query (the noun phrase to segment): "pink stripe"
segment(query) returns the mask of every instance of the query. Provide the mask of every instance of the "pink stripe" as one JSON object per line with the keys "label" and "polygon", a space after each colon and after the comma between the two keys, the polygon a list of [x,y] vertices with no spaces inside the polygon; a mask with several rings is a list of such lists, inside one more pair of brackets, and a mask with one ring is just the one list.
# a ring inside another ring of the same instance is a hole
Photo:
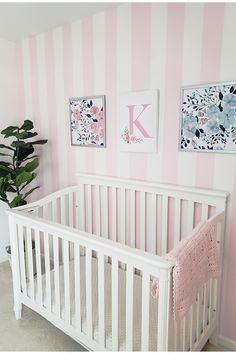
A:
{"label": "pink stripe", "polygon": [[[93,57],[94,59],[93,52],[93,28],[92,17],[88,17],[82,20],[82,45],[83,51],[82,49],[83,55],[83,80],[84,96],[93,96],[94,90],[94,80]],[[86,155],[86,167],[87,173],[95,173],[95,158],[94,149],[97,148],[89,147],[85,147]]]}
{"label": "pink stripe", "polygon": [[[38,66],[37,55],[36,38],[32,36],[29,40],[30,56],[30,74],[31,78],[32,100],[32,105],[33,117],[32,117],[34,124],[35,130],[39,133],[38,138],[41,139],[43,138],[40,133],[41,129],[40,124],[40,109],[39,100],[38,77]],[[36,195],[40,199],[43,195],[43,169],[42,164],[40,164],[38,169],[37,176],[37,183],[40,187],[41,188],[37,190],[33,196],[35,199]],[[39,154],[42,155],[43,153],[41,149],[38,150],[40,150]]]}
{"label": "pink stripe", "polygon": [[176,183],[178,174],[178,141],[179,119],[179,106],[180,88],[182,84],[183,38],[184,40],[184,26],[185,4],[168,4],[167,40],[166,65],[165,88],[164,117],[164,136],[163,151],[164,153],[162,169],[162,181],[166,183]]}
{"label": "pink stripe", "polygon": [[107,174],[110,176],[117,176],[117,114],[116,116],[117,108],[117,76],[116,72],[117,58],[117,9],[112,9],[105,12],[105,77],[106,92],[110,93],[109,94],[109,98],[106,102],[106,120],[107,126],[106,130],[107,142]]}
{"label": "pink stripe", "polygon": [[[202,54],[201,77],[201,83],[212,83],[220,80],[220,67],[222,44],[222,40],[224,21],[224,4],[217,3],[219,4],[205,4],[203,26],[203,35]],[[201,187],[212,188],[213,184],[215,157],[214,153],[200,153],[197,155],[196,166],[196,186]]]}
{"label": "pink stripe", "polygon": [[25,118],[25,114],[26,110],[25,105],[25,101],[24,82],[23,63],[22,54],[22,42],[16,42],[15,48],[16,58],[17,79],[17,84],[18,92],[17,96],[18,98],[17,102],[18,106],[18,114],[19,124],[21,124]]}
{"label": "pink stripe", "polygon": [[[54,70],[54,53],[53,49],[54,45],[52,31],[44,33],[45,43],[45,56],[47,87],[47,94],[48,116],[48,120],[47,124],[48,124],[49,137],[50,151],[50,155],[51,166],[50,166],[52,174],[52,191],[59,189],[59,169],[60,165],[59,161],[58,148],[59,143],[58,142],[56,111],[55,81]],[[47,180],[44,181],[47,183]]]}
{"label": "pink stripe", "polygon": [[[145,90],[149,89],[150,81],[149,71],[148,69],[150,65],[150,50],[151,28],[151,4],[132,4],[132,70],[131,74],[132,84],[132,90]],[[130,153],[130,173],[129,171],[130,178],[138,179],[142,180],[146,180],[147,170],[147,154],[143,153]]]}
{"label": "pink stripe", "polygon": [[71,145],[71,140],[69,124],[69,98],[73,97],[74,93],[73,84],[73,71],[72,48],[72,35],[71,24],[68,24],[63,27],[63,47],[64,69],[64,78],[65,108],[65,138],[67,149],[68,171],[68,182],[70,186],[76,183],[76,151],[77,147]]}

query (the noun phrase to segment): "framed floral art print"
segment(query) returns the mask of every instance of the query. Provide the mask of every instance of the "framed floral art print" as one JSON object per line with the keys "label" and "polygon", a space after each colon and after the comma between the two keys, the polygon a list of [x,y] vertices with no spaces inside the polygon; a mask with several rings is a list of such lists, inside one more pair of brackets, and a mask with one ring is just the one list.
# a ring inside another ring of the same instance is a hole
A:
{"label": "framed floral art print", "polygon": [[69,99],[70,113],[71,141],[71,145],[75,145],[89,147],[105,147],[106,145],[105,113],[105,96],[87,96],[89,97],[73,98]]}
{"label": "framed floral art print", "polygon": [[181,108],[180,131],[179,149],[182,151],[198,151],[236,153],[236,82],[225,82],[227,83],[212,84],[197,86],[185,87],[182,89]]}

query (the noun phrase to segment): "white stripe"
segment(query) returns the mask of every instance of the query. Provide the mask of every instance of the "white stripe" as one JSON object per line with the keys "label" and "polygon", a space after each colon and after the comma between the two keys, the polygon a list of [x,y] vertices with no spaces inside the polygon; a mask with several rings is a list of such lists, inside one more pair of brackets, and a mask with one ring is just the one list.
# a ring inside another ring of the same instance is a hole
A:
{"label": "white stripe", "polygon": [[[117,7],[117,93],[118,97],[117,114],[118,123],[120,114],[119,111],[119,99],[120,93],[130,91],[131,87],[131,74],[130,76],[131,68],[131,7],[130,3],[125,5]],[[117,162],[117,172],[119,177],[129,177],[129,154],[118,151]],[[118,134],[117,139],[121,138],[120,137],[120,133],[119,124],[118,125],[117,134]]]}
{"label": "white stripe", "polygon": [[[94,92],[93,90],[94,95],[103,95],[105,91],[105,45],[104,12],[100,12],[92,17],[93,22],[92,26],[93,30],[93,64],[94,74],[93,78],[94,88]],[[95,168],[96,174],[106,175],[107,173],[106,169],[107,165],[107,159],[106,157],[107,153],[107,149],[99,148],[94,149],[95,157]],[[109,122],[107,118],[107,124]],[[108,135],[108,128],[107,133]]]}
{"label": "white stripe", "polygon": [[[202,56],[202,43],[203,9],[204,5],[199,3],[197,4],[186,4],[185,9],[184,37],[183,48],[183,64],[182,77],[183,85],[190,85],[194,83],[196,84],[200,83],[201,58]],[[195,184],[196,166],[196,162],[197,154],[190,152],[179,152],[179,156],[178,181],[179,184],[192,186]]]}
{"label": "white stripe", "polygon": [[31,78],[30,67],[31,69],[30,62],[30,54],[29,43],[29,39],[26,39],[22,41],[22,51],[23,71],[24,88],[25,96],[25,107],[26,119],[32,119],[33,117],[32,102],[32,95]]}
{"label": "white stripe", "polygon": [[158,154],[148,154],[147,163],[147,179],[155,181],[161,181],[161,177],[162,171],[158,166],[162,166],[163,152],[162,145],[163,147],[163,142],[164,122],[162,118],[164,114],[163,95],[162,95],[165,90],[165,80],[166,44],[167,22],[167,4],[162,4],[152,3],[151,26],[151,34],[150,77],[150,89],[156,89],[159,91],[158,108],[158,126],[158,139],[157,143],[158,149]]}
{"label": "white stripe", "polygon": [[[81,21],[77,21],[72,24],[71,30],[72,32],[72,50],[73,72],[73,81],[74,93],[74,97],[78,97],[83,96],[83,82],[82,78],[83,76],[83,72],[82,67],[83,69],[82,40],[82,36]],[[86,172],[86,153],[84,148],[76,148],[76,170],[79,172]]]}
{"label": "white stripe", "polygon": [[[48,101],[47,93],[46,74],[45,53],[44,34],[40,34],[40,35],[36,37],[37,54],[38,74],[38,88],[39,96],[40,118],[40,136],[46,139],[49,138],[50,140],[50,133],[48,130],[48,125],[47,123],[49,118],[48,116],[47,99]],[[45,196],[52,192],[52,171],[50,167],[51,165],[50,148],[51,150],[49,143],[44,146],[43,158],[40,159],[40,164],[44,172],[43,176],[44,182],[44,186],[43,190]]]}
{"label": "white stripe", "polygon": [[[59,137],[58,152],[59,157],[60,155],[60,161],[64,161],[59,165],[59,181],[60,187],[65,187],[68,183],[68,162],[67,149],[66,142],[67,144],[66,136],[67,132],[65,130],[65,120],[67,120],[68,124],[67,126],[69,130],[69,123],[68,112],[65,117],[65,107],[64,84],[64,78],[63,71],[64,73],[63,60],[63,47],[62,28],[58,26],[53,32],[54,49],[55,67],[54,71],[55,77],[55,92],[56,102],[55,113],[57,121],[57,133]],[[49,119],[53,119],[53,117],[49,117]],[[69,103],[68,105],[68,110],[69,112]]]}
{"label": "white stripe", "polygon": [[[33,110],[32,88],[31,81],[32,80],[31,73],[30,48],[29,44],[29,39],[26,39],[22,41],[22,52],[23,72],[24,89],[25,95],[25,117],[22,117],[22,121],[24,119],[29,119],[33,121],[34,121]],[[37,187],[36,186],[36,180],[31,181],[31,188]],[[34,194],[33,196],[29,196],[27,199],[28,201],[32,201],[32,197],[34,197]]]}

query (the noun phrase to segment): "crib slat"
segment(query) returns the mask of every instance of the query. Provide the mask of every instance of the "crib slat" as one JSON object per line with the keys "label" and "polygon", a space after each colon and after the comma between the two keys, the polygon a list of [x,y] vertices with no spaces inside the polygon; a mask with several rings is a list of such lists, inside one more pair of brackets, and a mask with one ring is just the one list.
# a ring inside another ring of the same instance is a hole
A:
{"label": "crib slat", "polygon": [[58,218],[57,213],[57,199],[54,199],[52,202],[52,220],[55,222],[59,221],[56,219]]}
{"label": "crib slat", "polygon": [[66,225],[66,196],[64,195],[62,195],[60,199],[61,203],[61,221],[62,225]]}
{"label": "crib slat", "polygon": [[79,188],[79,206],[78,210],[79,222],[79,229],[83,231],[85,231],[85,195],[84,184],[80,184],[78,188]]}
{"label": "crib slat", "polygon": [[186,344],[186,315],[183,319],[183,336],[182,349],[183,351],[187,351]]}
{"label": "crib slat", "polygon": [[156,196],[157,195],[153,194],[151,196],[151,208],[150,212],[151,218],[150,237],[151,237],[150,250],[151,253],[156,254],[156,247],[157,249],[156,240],[157,242],[156,237],[157,232],[156,223]]}
{"label": "crib slat", "polygon": [[150,287],[149,282],[150,284],[150,276],[145,272],[143,272],[142,281],[142,351],[149,351],[149,308],[150,302],[149,304]]}
{"label": "crib slat", "polygon": [[208,205],[206,204],[202,204],[202,207],[201,220],[204,221],[208,219]]}
{"label": "crib slat", "polygon": [[55,313],[59,318],[60,316],[60,288],[59,269],[59,257],[58,236],[57,238],[54,234],[53,236],[53,249],[54,267],[54,277],[55,295]]}
{"label": "crib slat", "polygon": [[25,261],[24,244],[23,226],[18,224],[19,241],[19,249],[20,265],[21,283],[23,294],[27,295],[26,280],[26,270]]}
{"label": "crib slat", "polygon": [[73,223],[74,219],[73,215],[74,211],[73,202],[73,193],[69,193],[68,197],[69,205],[68,207],[69,211],[68,209],[69,217],[69,226],[72,227],[73,227]]}
{"label": "crib slat", "polygon": [[212,317],[212,313],[213,307],[212,309],[213,300],[212,302],[213,298],[213,279],[210,279],[209,294],[209,311],[208,315],[209,323],[211,323]]}
{"label": "crib slat", "polygon": [[126,199],[125,201],[126,195],[126,190],[123,188],[121,188],[120,191],[120,203],[119,207],[120,217],[120,240],[119,240],[121,244],[126,244]]}
{"label": "crib slat", "polygon": [[112,351],[118,351],[118,261],[116,258],[112,258]]}
{"label": "crib slat", "polygon": [[178,327],[179,329],[177,321],[174,321],[174,351],[178,351]]}
{"label": "crib slat", "polygon": [[205,331],[205,329],[207,322],[207,301],[208,287],[208,283],[205,283],[203,289],[203,331]]}
{"label": "crib slat", "polygon": [[91,261],[92,263],[92,259],[91,257],[92,253],[91,249],[90,249],[86,247],[86,316],[87,330],[87,334],[91,340],[92,338],[92,291],[92,266]]}
{"label": "crib slat", "polygon": [[197,341],[199,341],[201,334],[201,327],[202,311],[202,290],[201,288],[198,294],[197,303],[197,328],[196,333]]}
{"label": "crib slat", "polygon": [[134,248],[135,248],[135,190],[130,190],[130,246]]}
{"label": "crib slat", "polygon": [[32,246],[31,230],[28,226],[26,229],[27,245],[27,253],[28,267],[27,271],[28,271],[29,279],[29,283],[30,289],[29,287],[30,297],[33,301],[34,299],[34,274],[33,265]]}
{"label": "crib slat", "polygon": [[75,193],[75,205],[76,203],[75,208],[76,208],[75,219],[75,226],[77,230],[79,227],[80,210],[80,205],[79,194],[78,189]]}
{"label": "crib slat", "polygon": [[144,192],[140,192],[140,246],[141,250],[146,250],[146,193]]}
{"label": "crib slat", "polygon": [[91,192],[92,186],[90,185],[91,184],[87,185],[87,214],[88,230],[86,230],[90,233],[92,233],[92,190]]}
{"label": "crib slat", "polygon": [[162,234],[161,251],[161,255],[165,255],[167,251],[167,240],[168,222],[168,197],[164,195],[162,198]]}
{"label": "crib slat", "polygon": [[133,351],[133,279],[134,273],[133,266],[132,266],[128,264],[127,266],[126,277],[126,351]]}
{"label": "crib slat", "polygon": [[194,318],[194,313],[193,308],[194,310],[194,304],[192,304],[190,308],[190,351],[192,351],[194,340],[193,327],[194,329],[193,325],[194,327],[193,316]]}
{"label": "crib slat", "polygon": [[117,241],[117,191],[115,187],[112,187],[112,237],[113,241]]}
{"label": "crib slat", "polygon": [[50,265],[49,246],[49,235],[48,233],[44,233],[44,242],[45,260],[45,267],[46,285],[46,307],[51,313],[51,286],[50,269]]}
{"label": "crib slat", "polygon": [[64,274],[64,278],[65,304],[65,319],[66,323],[70,324],[70,285],[69,266],[69,248],[68,241],[63,239],[63,256]]}
{"label": "crib slat", "polygon": [[80,247],[78,243],[76,241],[75,246],[75,254],[74,264],[75,284],[75,326],[78,331],[81,332],[81,293],[80,288],[81,290],[80,283],[80,271],[81,273],[80,264]]}
{"label": "crib slat", "polygon": [[181,238],[180,232],[181,210],[181,200],[177,198],[175,200],[175,209],[174,226],[174,245],[177,246]]}
{"label": "crib slat", "polygon": [[98,302],[99,310],[98,308],[99,320],[99,342],[102,348],[105,347],[105,325],[104,310],[105,312],[104,305],[104,285],[105,287],[104,280],[104,255],[100,253],[98,255],[98,270],[99,268],[98,275],[98,289],[99,293],[98,298],[99,304]]}
{"label": "crib slat", "polygon": [[102,223],[102,237],[109,239],[108,238],[108,201],[107,188],[108,187],[104,186],[102,188],[102,198],[101,202],[102,206],[102,215],[101,219]]}
{"label": "crib slat", "polygon": [[37,281],[37,289],[39,305],[42,306],[42,277],[41,258],[41,252],[40,241],[39,232],[36,228],[35,233],[35,245],[36,263]]}
{"label": "crib slat", "polygon": [[188,234],[192,231],[194,222],[194,202],[192,201],[188,201],[188,208],[187,225],[187,230]]}
{"label": "crib slat", "polygon": [[96,214],[96,235],[99,236],[101,235],[101,210],[100,193],[100,187],[101,186],[97,185],[95,187],[95,196]]}

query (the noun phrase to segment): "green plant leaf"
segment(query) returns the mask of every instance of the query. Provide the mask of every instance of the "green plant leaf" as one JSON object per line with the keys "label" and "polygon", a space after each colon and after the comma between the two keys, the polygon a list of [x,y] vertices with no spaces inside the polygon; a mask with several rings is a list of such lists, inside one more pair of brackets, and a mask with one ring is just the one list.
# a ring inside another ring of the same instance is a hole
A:
{"label": "green plant leaf", "polygon": [[21,130],[25,130],[28,131],[33,129],[34,127],[33,122],[29,120],[25,120],[23,124],[20,128]]}
{"label": "green plant leaf", "polygon": [[5,162],[1,161],[0,164],[0,170],[8,172],[8,173],[13,171],[13,169],[9,167],[10,163]]}
{"label": "green plant leaf", "polygon": [[8,154],[0,153],[0,156],[7,156],[12,157],[12,156]]}
{"label": "green plant leaf", "polygon": [[32,173],[31,175],[31,179],[26,182],[20,189],[21,192],[28,184],[30,184],[33,180],[34,179],[35,179],[37,175],[36,173]]}
{"label": "green plant leaf", "polygon": [[31,156],[27,158],[26,158],[21,162],[26,161],[34,158],[38,158],[40,156],[38,155],[35,155]]}
{"label": "green plant leaf", "polygon": [[15,137],[19,139],[28,139],[38,135],[39,134],[35,132],[35,133],[30,132],[26,131],[23,132],[15,134]]}
{"label": "green plant leaf", "polygon": [[15,197],[9,204],[10,208],[12,208],[20,206],[27,204],[27,203],[22,197],[22,195],[19,195]]}
{"label": "green plant leaf", "polygon": [[39,165],[39,161],[38,158],[35,158],[35,159],[28,163],[24,166],[25,171],[30,172],[34,171],[38,166]]}
{"label": "green plant leaf", "polygon": [[12,135],[12,133],[16,131],[17,131],[18,127],[16,126],[10,126],[1,131],[1,134],[5,135],[5,137],[13,136]]}
{"label": "green plant leaf", "polygon": [[3,148],[8,149],[14,151],[16,151],[14,149],[9,146],[3,145],[5,144],[0,144],[0,148]]}
{"label": "green plant leaf", "polygon": [[14,154],[14,158],[17,158],[19,161],[20,162],[24,161],[28,156],[34,153],[34,149],[32,145],[24,143],[16,150]]}
{"label": "green plant leaf", "polygon": [[35,145],[38,144],[42,145],[47,143],[49,141],[47,140],[37,140],[39,141],[31,142],[31,145]]}
{"label": "green plant leaf", "polygon": [[16,177],[16,187],[20,187],[23,183],[27,182],[32,178],[32,174],[28,172],[24,171]]}
{"label": "green plant leaf", "polygon": [[24,195],[24,199],[25,199],[35,190],[41,187],[38,186],[33,188]]}

